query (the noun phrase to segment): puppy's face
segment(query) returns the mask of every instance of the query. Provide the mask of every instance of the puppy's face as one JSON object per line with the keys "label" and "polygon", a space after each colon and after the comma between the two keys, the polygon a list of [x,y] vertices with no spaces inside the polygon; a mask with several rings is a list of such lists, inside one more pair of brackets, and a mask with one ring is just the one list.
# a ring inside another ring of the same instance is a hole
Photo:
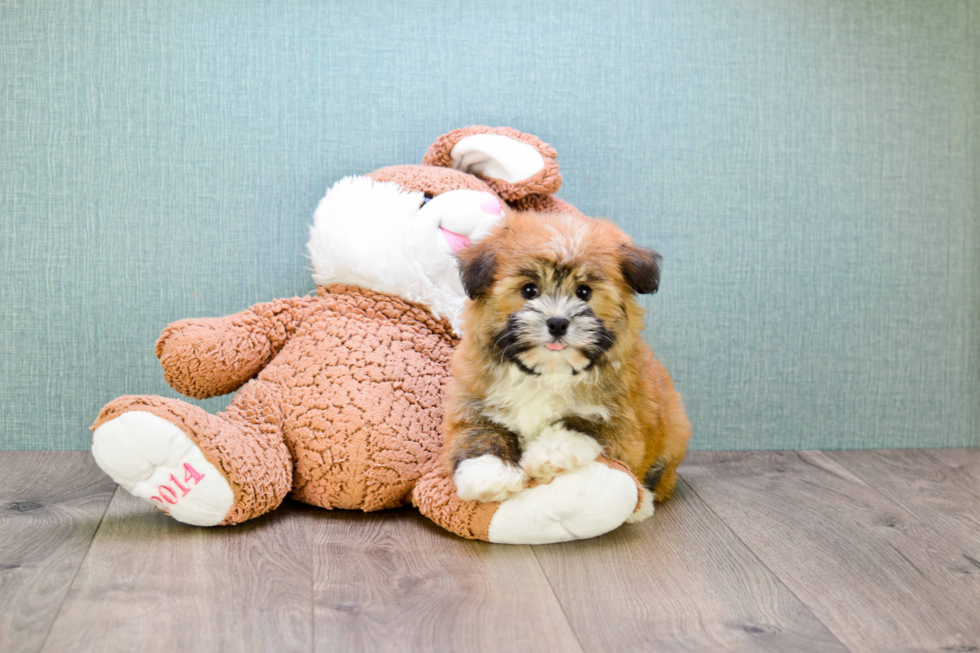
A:
{"label": "puppy's face", "polygon": [[459,256],[463,285],[472,301],[466,312],[464,330],[481,338],[488,359],[496,364],[513,365],[526,374],[537,375],[565,374],[578,375],[614,358],[617,341],[637,336],[640,310],[634,298],[637,292],[656,292],[659,280],[659,255],[634,245],[614,224],[602,220],[563,215],[523,213],[507,217],[488,238]]}

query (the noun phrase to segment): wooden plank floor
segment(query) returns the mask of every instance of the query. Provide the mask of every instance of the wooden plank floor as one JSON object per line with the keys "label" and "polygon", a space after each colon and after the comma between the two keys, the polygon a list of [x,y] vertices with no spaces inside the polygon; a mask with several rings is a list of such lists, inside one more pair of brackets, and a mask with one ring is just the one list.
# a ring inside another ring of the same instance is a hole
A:
{"label": "wooden plank floor", "polygon": [[682,467],[677,496],[646,523],[623,527],[599,539],[560,545],[517,547],[463,541],[444,532],[411,510],[372,514],[329,512],[293,503],[248,524],[222,530],[181,526],[114,487],[85,452],[0,452],[0,621],[0,651],[405,651],[980,651],[980,453],[976,450],[901,451],[692,453]]}

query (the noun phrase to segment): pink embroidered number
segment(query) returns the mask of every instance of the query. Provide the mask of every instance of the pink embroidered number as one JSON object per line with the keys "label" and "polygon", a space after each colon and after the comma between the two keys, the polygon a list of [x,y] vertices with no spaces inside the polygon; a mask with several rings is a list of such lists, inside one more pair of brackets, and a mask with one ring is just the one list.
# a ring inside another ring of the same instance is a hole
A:
{"label": "pink embroidered number", "polygon": [[198,473],[190,464],[186,463],[184,464],[185,474],[185,482],[189,482],[192,478],[195,484],[199,483],[201,479],[203,479],[205,475]]}
{"label": "pink embroidered number", "polygon": [[178,500],[176,494],[171,488],[165,485],[158,486],[159,495],[163,497],[169,504],[176,504]]}
{"label": "pink embroidered number", "polygon": [[190,490],[181,485],[179,481],[171,473],[170,478],[178,488],[183,492],[182,496],[186,496]]}
{"label": "pink embroidered number", "polygon": [[168,484],[163,484],[158,487],[158,494],[151,497],[151,501],[154,501],[164,507],[165,512],[168,505],[175,505],[180,499],[188,494],[192,490],[191,483],[196,486],[205,476],[188,463],[184,463],[184,482],[187,486],[183,485],[172,473],[169,478],[181,493],[180,495]]}

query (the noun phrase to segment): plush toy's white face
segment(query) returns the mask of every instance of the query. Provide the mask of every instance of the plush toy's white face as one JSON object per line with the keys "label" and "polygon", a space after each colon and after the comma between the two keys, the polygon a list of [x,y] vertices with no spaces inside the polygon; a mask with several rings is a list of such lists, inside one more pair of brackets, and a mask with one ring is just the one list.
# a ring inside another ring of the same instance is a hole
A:
{"label": "plush toy's white face", "polygon": [[347,177],[337,182],[317,206],[309,244],[316,284],[345,283],[399,296],[426,305],[439,317],[448,317],[458,331],[458,317],[466,297],[460,280],[455,253],[483,237],[504,214],[502,205],[494,194],[472,190],[453,190],[430,198],[421,192],[406,191],[398,183],[374,181],[366,177]]}

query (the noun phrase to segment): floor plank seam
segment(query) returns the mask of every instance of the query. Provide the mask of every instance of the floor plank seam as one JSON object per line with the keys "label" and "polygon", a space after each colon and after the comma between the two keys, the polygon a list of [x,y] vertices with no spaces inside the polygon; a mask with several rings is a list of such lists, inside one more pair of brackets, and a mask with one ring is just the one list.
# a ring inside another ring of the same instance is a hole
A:
{"label": "floor plank seam", "polygon": [[698,493],[694,486],[685,480],[682,473],[678,471],[679,478],[707,508],[732,534],[751,554],[764,568],[768,570],[779,583],[803,606],[818,623],[822,624],[840,645],[844,649],[853,653],[853,650],[842,641],[837,633],[814,612],[812,607],[799,596],[759,555],[752,547],[748,545],[714,509],[708,501]]}
{"label": "floor plank seam", "polygon": [[[910,507],[906,507],[894,499],[874,485],[862,474],[853,467],[838,459],[832,458],[834,462],[842,466],[864,483],[868,488],[884,500],[909,517],[917,522],[922,528],[931,533],[939,540],[944,540],[944,535],[937,528],[919,516],[918,511]],[[955,468],[946,466],[951,470]]]}
{"label": "floor plank seam", "polygon": [[548,583],[549,588],[564,617],[567,624],[580,649],[583,653],[587,653],[585,648],[577,632],[570,619],[565,607],[556,592],[551,579],[544,567],[540,562],[535,545],[529,545],[535,561]]}
{"label": "floor plank seam", "polygon": [[107,502],[99,519],[99,522],[85,549],[85,553],[81,558],[77,566],[65,593],[51,622],[38,650],[39,652],[44,650],[56,623],[60,617],[64,606],[77,578],[77,577],[91,550],[92,546],[102,527],[104,519],[109,507],[120,489],[117,485],[113,490],[112,494]]}

